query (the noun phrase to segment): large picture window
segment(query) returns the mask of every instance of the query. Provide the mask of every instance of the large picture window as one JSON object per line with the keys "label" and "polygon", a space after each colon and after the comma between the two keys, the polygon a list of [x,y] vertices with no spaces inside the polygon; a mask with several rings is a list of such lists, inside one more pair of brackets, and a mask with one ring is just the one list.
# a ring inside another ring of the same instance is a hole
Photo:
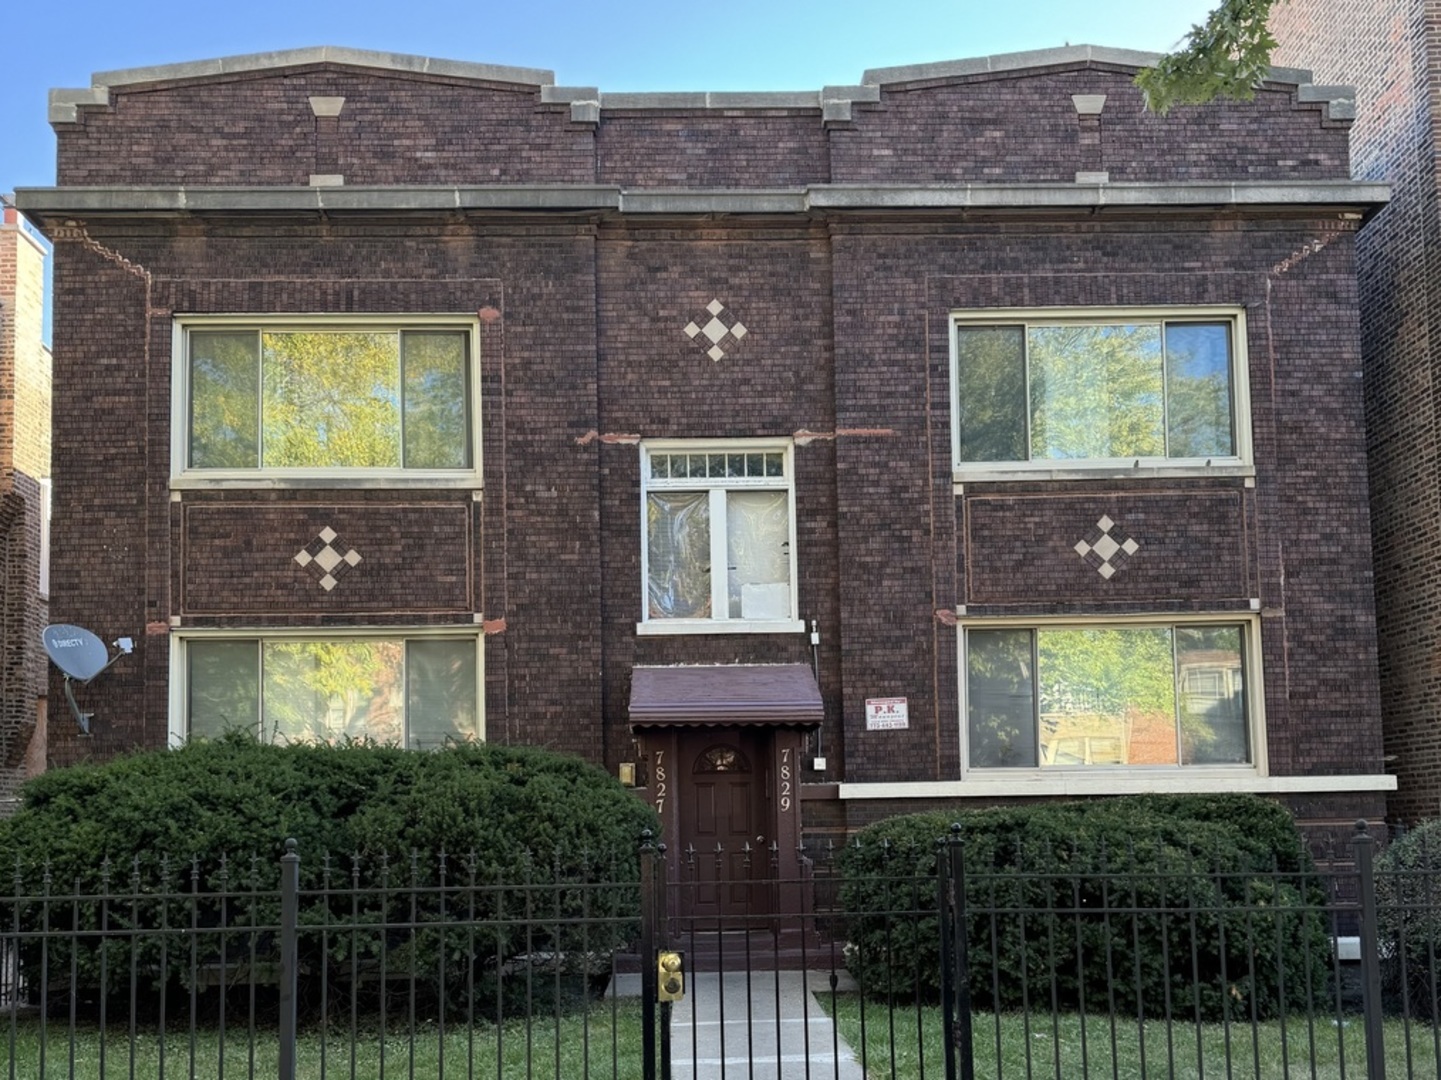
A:
{"label": "large picture window", "polygon": [[795,531],[791,444],[758,440],[736,440],[720,443],[647,443],[642,446],[643,534],[643,633],[781,631],[799,630],[795,588]]}
{"label": "large picture window", "polygon": [[1254,761],[1252,733],[1254,705],[1249,668],[1253,623],[1149,622],[1130,625],[1103,624],[969,627],[964,632],[963,676],[968,766],[972,768],[1073,768],[1103,766],[1169,766],[1248,765]]}
{"label": "large picture window", "polygon": [[1079,468],[1190,468],[1247,464],[1249,455],[1241,315],[1236,311],[1208,310],[1169,314],[1066,312],[956,317],[954,328],[954,462],[957,472],[1071,470]]}
{"label": "large picture window", "polygon": [[475,472],[474,332],[465,319],[405,322],[323,320],[271,325],[212,319],[181,324],[177,459],[181,474],[196,478],[272,476],[455,478]]}
{"label": "large picture window", "polygon": [[178,641],[180,697],[174,732],[177,738],[213,738],[232,730],[249,731],[265,742],[335,742],[356,738],[421,750],[481,738],[477,635],[464,636],[192,637]]}

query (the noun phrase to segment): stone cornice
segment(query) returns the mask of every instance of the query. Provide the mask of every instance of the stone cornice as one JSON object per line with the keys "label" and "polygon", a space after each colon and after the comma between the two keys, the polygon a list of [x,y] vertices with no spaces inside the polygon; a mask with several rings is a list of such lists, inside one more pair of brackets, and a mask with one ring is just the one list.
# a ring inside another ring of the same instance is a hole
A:
{"label": "stone cornice", "polygon": [[1389,201],[1389,184],[1357,181],[1264,181],[1249,183],[1204,182],[1170,183],[879,185],[825,184],[783,189],[626,189],[605,185],[561,185],[265,187],[145,186],[22,188],[15,193],[17,206],[32,217],[151,216],[222,214],[344,214],[430,212],[578,212],[642,216],[753,215],[821,215],[858,212],[1102,212],[1108,210],[1195,212],[1301,208],[1372,211]]}

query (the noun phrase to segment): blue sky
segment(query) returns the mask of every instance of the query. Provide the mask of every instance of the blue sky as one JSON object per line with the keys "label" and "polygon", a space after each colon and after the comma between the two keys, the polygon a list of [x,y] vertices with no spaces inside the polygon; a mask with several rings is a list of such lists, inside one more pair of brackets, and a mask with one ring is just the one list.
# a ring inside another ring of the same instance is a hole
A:
{"label": "blue sky", "polygon": [[151,0],[144,4],[69,0],[55,7],[31,0],[10,5],[0,24],[6,55],[0,63],[0,191],[54,183],[54,138],[46,119],[46,93],[52,87],[88,87],[93,72],[324,44],[553,70],[559,85],[599,86],[602,91],[727,90],[794,90],[857,82],[864,69],[1082,43],[1166,52],[1210,9],[1213,0],[890,0],[807,2],[736,0],[723,4],[675,0],[619,0],[609,3],[563,0],[381,3],[370,0],[258,0],[221,4]]}

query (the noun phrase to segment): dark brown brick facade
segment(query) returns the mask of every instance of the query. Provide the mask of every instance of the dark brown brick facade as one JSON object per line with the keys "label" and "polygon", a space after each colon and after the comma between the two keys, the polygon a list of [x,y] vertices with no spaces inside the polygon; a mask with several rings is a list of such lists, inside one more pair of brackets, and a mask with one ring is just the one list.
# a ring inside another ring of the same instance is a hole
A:
{"label": "dark brown brick facade", "polygon": [[[1186,138],[1177,140],[1175,123],[1138,108],[1132,72],[1101,68],[1083,71],[1032,71],[1016,77],[973,75],[939,85],[921,82],[882,91],[882,107],[873,114],[858,107],[854,129],[835,135],[831,169],[834,182],[994,182],[999,181],[1070,182],[1077,170],[1108,170],[1113,181],[1310,178],[1333,177],[1345,172],[1345,125],[1321,121],[1321,105],[1298,105],[1292,89],[1263,88],[1253,104],[1217,104],[1186,116]],[[1071,96],[1095,94],[1109,96],[1099,121],[1100,141],[1095,153],[1088,150]]]}
{"label": "dark brown brick facade", "polygon": [[[171,633],[205,627],[484,625],[487,737],[576,751],[612,767],[635,756],[626,713],[633,665],[813,662],[808,634],[641,635],[640,439],[767,437],[794,441],[799,616],[816,626],[826,772],[806,771],[806,823],[840,829],[925,800],[827,801],[836,783],[957,781],[961,773],[957,609],[973,615],[1243,613],[1259,599],[1270,775],[1280,778],[1381,772],[1350,204],[1108,207],[1038,206],[1016,187],[1016,208],[976,212],[877,200],[852,211],[651,209],[419,208],[346,213],[284,207],[178,213],[70,211],[46,218],[56,240],[57,486],[55,615],[111,635],[145,631],[135,657],[106,677],[105,719],[88,742],[57,731],[50,757],[65,763],[165,741]],[[197,181],[288,188],[333,168],[349,186],[539,183],[787,194],[804,185],[1073,182],[1078,170],[1108,170],[1114,182],[1344,180],[1346,125],[1284,86],[1267,87],[1258,103],[1149,118],[1121,68],[1084,60],[1023,72],[899,82],[827,125],[818,107],[624,108],[590,123],[521,89],[325,66],[124,86],[60,126],[60,185],[170,185]],[[479,313],[483,491],[171,487],[172,325],[185,314]],[[969,308],[1179,307],[1216,304],[1245,311],[1255,475],[954,483],[950,442],[950,315]],[[1106,513],[1143,544],[1109,584],[1071,548]],[[328,593],[292,556],[327,525],[364,558]],[[716,360],[683,330],[716,300],[747,329]],[[908,699],[907,730],[866,731],[864,702],[880,696]],[[337,125],[321,125],[306,101],[316,93],[346,96]],[[1082,129],[1072,94],[1107,94],[1100,122]],[[1380,795],[1350,793],[1341,812],[1380,814]]]}
{"label": "dark brown brick facade", "polygon": [[[467,494],[448,502],[384,502],[288,505],[231,501],[210,505],[199,501],[181,505],[178,568],[181,616],[241,615],[267,617],[289,614],[469,615],[480,608],[473,570],[477,562],[471,497]],[[337,534],[330,547],[342,556],[354,552],[355,563],[336,568],[346,587],[331,598],[321,583],[326,571],[314,562],[313,553],[324,546],[319,534],[328,529]]]}
{"label": "dark brown brick facade", "polygon": [[1441,91],[1436,72],[1438,12],[1419,0],[1294,0],[1276,7],[1271,26],[1280,44],[1276,62],[1313,67],[1319,80],[1355,85],[1357,119],[1351,131],[1352,171],[1358,177],[1386,179],[1393,187],[1392,201],[1360,232],[1357,253],[1375,563],[1381,694],[1389,770],[1397,773],[1399,788],[1388,804],[1395,819],[1413,822],[1441,813],[1441,669],[1436,665],[1441,633],[1435,614],[1441,594],[1441,478],[1438,474],[1434,345],[1441,316],[1441,228],[1438,224],[1438,180],[1435,168],[1435,134]]}
{"label": "dark brown brick facade", "polygon": [[[251,76],[151,84],[119,93],[114,111],[60,137],[78,146],[59,150],[58,182],[63,185],[146,183],[260,185],[305,184],[312,173],[341,173],[353,184],[441,183],[448,184],[500,184],[530,181],[585,183],[595,179],[590,132],[569,122],[563,108],[539,108],[538,90],[475,84],[424,76],[389,78],[347,69],[289,70],[285,77]],[[310,96],[345,96],[346,105],[340,116],[329,120],[313,115]],[[473,121],[479,114],[488,118],[483,126]]]}
{"label": "dark brown brick facade", "polygon": [[[967,561],[958,569],[965,584],[964,601],[970,613],[1011,608],[1031,613],[1052,605],[1088,610],[1135,607],[1210,610],[1243,609],[1256,591],[1247,550],[1246,497],[1238,482],[1232,491],[1185,490],[1149,493],[1132,488],[1094,491],[1065,498],[1043,493],[964,497],[961,549]],[[1112,561],[1089,560],[1075,550],[1075,544],[1099,540],[1102,517],[1115,522],[1108,531],[1122,544],[1128,539],[1139,545],[1135,553]],[[1118,567],[1112,578],[1100,575],[1101,564]]]}

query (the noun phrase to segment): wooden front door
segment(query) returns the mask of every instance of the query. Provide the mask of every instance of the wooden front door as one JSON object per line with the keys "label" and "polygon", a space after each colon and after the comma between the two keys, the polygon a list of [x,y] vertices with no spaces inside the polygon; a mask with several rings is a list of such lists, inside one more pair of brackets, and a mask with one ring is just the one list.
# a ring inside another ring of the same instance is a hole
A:
{"label": "wooden front door", "polygon": [[688,731],[680,737],[677,756],[681,771],[679,790],[680,889],[682,914],[710,918],[741,927],[747,917],[769,914],[771,902],[769,882],[773,876],[771,851],[772,831],[766,788],[772,737],[768,732],[737,728],[701,728]]}

